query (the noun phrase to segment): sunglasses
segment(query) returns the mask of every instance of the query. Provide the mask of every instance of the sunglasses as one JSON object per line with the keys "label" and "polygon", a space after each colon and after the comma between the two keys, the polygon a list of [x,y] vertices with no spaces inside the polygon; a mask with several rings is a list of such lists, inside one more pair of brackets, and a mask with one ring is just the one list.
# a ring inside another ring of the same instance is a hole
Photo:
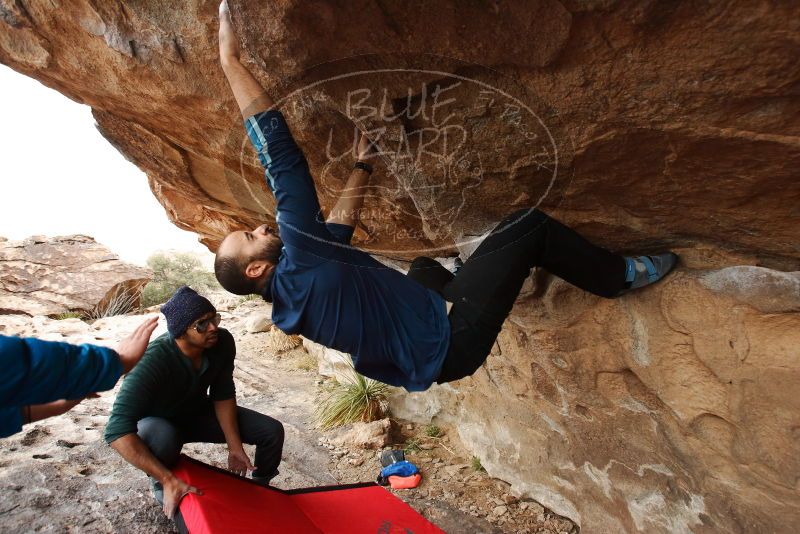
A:
{"label": "sunglasses", "polygon": [[219,325],[221,320],[221,315],[218,313],[212,317],[196,322],[192,327],[199,333],[205,333],[212,323],[215,327]]}

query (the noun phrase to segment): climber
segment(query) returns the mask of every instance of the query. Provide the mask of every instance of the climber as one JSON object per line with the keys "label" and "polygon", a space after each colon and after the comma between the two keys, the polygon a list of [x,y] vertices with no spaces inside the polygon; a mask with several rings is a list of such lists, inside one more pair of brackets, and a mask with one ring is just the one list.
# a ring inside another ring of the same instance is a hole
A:
{"label": "climber", "polygon": [[[220,5],[220,61],[245,121],[245,129],[266,171],[267,181],[276,198],[279,236],[265,224],[251,231],[234,231],[219,244],[214,271],[223,288],[240,295],[258,293],[271,303],[274,324],[288,334],[299,334],[313,341],[351,355],[358,373],[412,391],[424,391],[434,382],[448,382],[471,375],[483,364],[532,267],[539,266],[584,290],[610,299],[662,279],[676,265],[677,257],[673,252],[650,256],[623,257],[593,245],[572,230],[537,209],[523,209],[509,215],[487,236],[455,276],[432,258],[416,258],[407,277],[349,245],[363,200],[363,193],[340,198],[325,222],[304,155],[295,143],[282,113],[240,60],[240,50],[225,1]],[[367,185],[371,167],[361,159],[369,157],[369,142],[362,136],[355,165],[345,190],[359,192]]]}
{"label": "climber", "polygon": [[96,396],[96,392],[113,388],[121,375],[131,370],[142,357],[150,337],[157,324],[157,316],[145,321],[117,346],[116,350],[88,344],[78,345],[27,338],[0,335],[0,437],[7,437],[21,430],[23,424],[62,414],[70,410],[84,399]]}

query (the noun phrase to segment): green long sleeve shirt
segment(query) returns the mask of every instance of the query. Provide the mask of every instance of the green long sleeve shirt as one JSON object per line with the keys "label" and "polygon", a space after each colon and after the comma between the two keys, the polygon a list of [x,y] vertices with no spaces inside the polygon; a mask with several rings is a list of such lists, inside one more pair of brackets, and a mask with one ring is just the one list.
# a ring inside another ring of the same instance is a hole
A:
{"label": "green long sleeve shirt", "polygon": [[190,360],[181,351],[169,333],[164,334],[150,342],[142,359],[126,377],[115,400],[104,434],[105,442],[110,443],[125,435],[137,432],[137,424],[140,419],[151,416],[172,419],[198,414],[213,408],[213,402],[235,398],[233,375],[235,352],[235,343],[231,334],[225,329],[220,329],[217,345],[203,352],[200,370],[194,369]]}

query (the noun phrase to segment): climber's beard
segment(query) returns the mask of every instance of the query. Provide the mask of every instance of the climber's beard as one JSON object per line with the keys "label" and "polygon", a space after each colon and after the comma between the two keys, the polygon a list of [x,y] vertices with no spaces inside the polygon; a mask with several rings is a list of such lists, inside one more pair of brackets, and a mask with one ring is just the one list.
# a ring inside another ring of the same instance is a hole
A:
{"label": "climber's beard", "polygon": [[283,248],[283,243],[279,236],[278,237],[270,227],[266,230],[269,235],[264,239],[260,249],[254,254],[254,259],[264,260],[274,265],[278,264]]}

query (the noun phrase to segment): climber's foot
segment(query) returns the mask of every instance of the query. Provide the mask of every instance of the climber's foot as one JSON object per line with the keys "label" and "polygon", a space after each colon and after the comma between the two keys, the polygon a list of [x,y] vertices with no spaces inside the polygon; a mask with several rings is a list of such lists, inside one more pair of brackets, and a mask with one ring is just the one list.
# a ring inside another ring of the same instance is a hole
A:
{"label": "climber's foot", "polygon": [[620,291],[619,296],[631,290],[640,288],[654,283],[665,277],[676,265],[678,261],[678,256],[671,252],[661,254],[633,257],[625,257],[626,263],[626,281],[624,289]]}

